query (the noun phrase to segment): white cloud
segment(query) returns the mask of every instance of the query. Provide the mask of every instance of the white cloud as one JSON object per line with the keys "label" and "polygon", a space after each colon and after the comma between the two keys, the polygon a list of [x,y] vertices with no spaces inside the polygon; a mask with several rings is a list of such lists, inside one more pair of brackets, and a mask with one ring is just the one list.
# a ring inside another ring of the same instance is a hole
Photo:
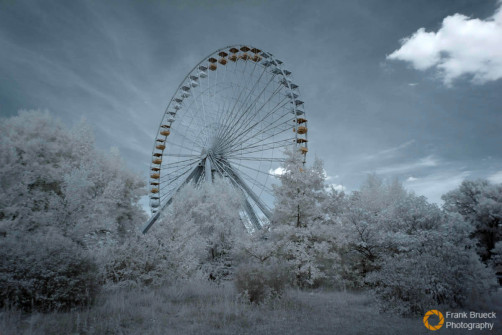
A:
{"label": "white cloud", "polygon": [[502,183],[502,170],[501,170],[489,176],[488,179],[491,182],[495,184]]}
{"label": "white cloud", "polygon": [[412,176],[411,176],[407,178],[406,181],[407,182],[412,182],[417,180],[419,179]]}
{"label": "white cloud", "polygon": [[332,188],[337,191],[339,192],[346,191],[346,187],[340,184],[330,184],[326,187],[328,191]]}
{"label": "white cloud", "polygon": [[279,176],[285,173],[287,171],[284,168],[280,167],[279,167],[275,169],[270,169],[269,172],[270,174],[275,176]]}
{"label": "white cloud", "polygon": [[425,70],[434,67],[438,69],[444,83],[448,86],[455,79],[465,75],[471,75],[473,82],[480,84],[502,78],[502,3],[493,16],[485,20],[473,19],[461,14],[455,14],[444,19],[441,28],[436,32],[426,32],[424,28],[420,28],[413,35],[402,40],[402,46],[389,55],[386,59],[407,61],[411,63],[416,70]]}
{"label": "white cloud", "polygon": [[325,178],[326,182],[327,181],[338,178],[340,177],[338,175],[332,176],[328,175],[327,171],[324,168],[323,170]]}

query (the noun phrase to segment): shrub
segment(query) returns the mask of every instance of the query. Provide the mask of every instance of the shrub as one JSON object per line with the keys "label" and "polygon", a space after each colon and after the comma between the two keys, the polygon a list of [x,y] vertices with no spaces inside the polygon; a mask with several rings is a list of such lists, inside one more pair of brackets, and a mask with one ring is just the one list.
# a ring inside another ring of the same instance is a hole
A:
{"label": "shrub", "polygon": [[[454,237],[453,228],[443,227],[444,231],[435,231],[423,232],[407,239],[408,247],[393,255],[387,255],[382,258],[381,268],[366,277],[367,282],[373,286],[373,292],[381,303],[382,310],[391,310],[403,315],[421,315],[434,306],[446,306],[450,308],[464,308],[485,301],[496,285],[494,276],[491,270],[484,265],[472,249],[466,248],[464,243]],[[461,225],[459,221],[457,228]]]}
{"label": "shrub", "polygon": [[9,236],[0,240],[0,307],[11,306],[28,312],[34,310],[45,312],[57,310],[67,310],[77,306],[89,305],[94,299],[97,292],[96,265],[86,252],[75,243],[64,237],[53,233],[44,235],[35,234],[29,237],[17,238]]}
{"label": "shrub", "polygon": [[107,286],[129,287],[152,286],[159,286],[171,280],[175,275],[175,270],[168,260],[168,251],[153,234],[141,235],[137,234],[131,235],[127,241],[122,244],[112,245],[102,250],[99,256],[100,276],[100,281]]}
{"label": "shrub", "polygon": [[281,296],[286,286],[288,278],[286,270],[276,265],[267,265],[263,264],[255,265],[246,264],[241,266],[236,273],[234,281],[235,286],[239,294],[244,297],[252,303],[260,303],[268,299]]}

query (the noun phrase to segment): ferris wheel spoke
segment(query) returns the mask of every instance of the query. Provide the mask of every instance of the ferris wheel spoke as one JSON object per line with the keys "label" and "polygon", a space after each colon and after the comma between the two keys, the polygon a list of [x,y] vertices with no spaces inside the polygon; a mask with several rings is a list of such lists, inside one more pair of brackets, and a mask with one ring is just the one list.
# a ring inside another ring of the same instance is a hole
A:
{"label": "ferris wheel spoke", "polygon": [[[267,172],[254,168],[251,167],[237,162],[234,160],[230,162],[233,164],[231,165],[236,165],[247,169],[252,170],[261,174],[265,175],[274,176],[271,173]],[[243,171],[241,170],[240,170],[241,172]]]}
{"label": "ferris wheel spoke", "polygon": [[177,124],[179,124],[178,129],[172,132],[171,136],[174,137],[182,137],[184,142],[186,140],[196,146],[200,148],[204,146],[204,144],[197,140],[199,139],[187,135],[186,133],[193,127],[192,123],[194,122],[195,117],[192,117],[190,121],[187,125],[185,121],[181,121]]}
{"label": "ferris wheel spoke", "polygon": [[187,164],[185,165],[180,167],[174,170],[170,171],[168,171],[168,174],[160,177],[160,179],[164,185],[170,184],[178,179],[193,168],[194,164]]}
{"label": "ferris wheel spoke", "polygon": [[225,177],[225,173],[226,173],[223,167],[218,161],[219,160],[212,160],[213,165],[217,171],[217,172],[221,177]]}
{"label": "ferris wheel spoke", "polygon": [[[246,86],[244,85],[243,84],[240,88],[239,93],[230,113],[230,117],[235,112],[238,112],[238,110],[236,110],[237,106],[240,101],[241,97],[244,93],[246,89]],[[225,126],[227,126],[226,123],[228,121],[232,118],[231,117],[226,118],[228,119],[223,119],[224,122],[221,122],[222,120],[223,115],[220,115],[220,117],[219,122],[225,124]],[[242,70],[242,74],[240,75],[244,76],[244,73],[247,66],[247,62],[246,61],[243,69]]]}
{"label": "ferris wheel spoke", "polygon": [[[249,110],[251,108],[247,107],[249,108],[241,108],[242,112],[240,113],[236,113],[234,118],[229,118],[230,122],[226,124],[223,128],[226,132],[222,134],[220,134],[220,136],[225,137],[229,135],[228,132],[236,126]],[[270,83],[274,82],[274,76],[272,76],[262,90],[254,100],[259,100],[263,93],[270,84]],[[261,78],[265,72],[265,68],[260,76],[260,78]],[[252,91],[251,90],[248,96],[251,95]],[[258,86],[256,85],[255,85],[252,90]],[[259,80],[254,83],[258,84]]]}
{"label": "ferris wheel spoke", "polygon": [[[177,131],[179,132],[173,133],[173,137],[177,136],[181,136],[184,139],[182,143],[184,143],[184,140],[186,140],[194,145],[198,148],[203,148],[205,144],[199,141],[198,142],[198,138],[193,139],[195,138],[190,137],[182,131]],[[190,127],[185,127],[188,128]]]}
{"label": "ferris wheel spoke", "polygon": [[[285,145],[281,145],[273,147],[269,147],[254,149],[256,150],[242,152],[242,154],[251,154],[263,152],[264,154],[267,153],[272,153],[272,155],[274,151],[278,151],[278,149],[283,148],[290,146],[291,145],[287,144]],[[241,156],[237,155],[232,155],[234,156],[226,156],[226,157],[234,159],[240,159]],[[282,153],[283,152],[279,153],[282,154]]]}
{"label": "ferris wheel spoke", "polygon": [[[254,178],[250,175],[242,170],[239,170],[239,172],[242,176],[242,177],[250,182],[253,186],[257,184],[262,188],[262,190],[266,191],[269,195],[273,195],[273,192],[271,188],[267,186],[263,183]],[[255,170],[256,172],[256,169],[252,169]],[[235,163],[236,162],[232,163],[235,164]]]}
{"label": "ferris wheel spoke", "polygon": [[189,167],[181,170],[183,171],[178,173],[177,174],[176,176],[172,176],[168,178],[162,179],[162,185],[160,188],[161,191],[163,191],[168,187],[170,188],[172,184],[175,184],[175,182],[181,179],[190,172],[191,168],[192,167]]}
{"label": "ferris wheel spoke", "polygon": [[[238,138],[243,135],[244,132],[248,132],[250,128],[254,128],[252,127],[248,128],[243,132],[241,131],[242,127],[247,127],[249,124],[260,112],[274,96],[276,94],[277,94],[278,90],[275,90],[273,94],[270,96],[268,100],[261,105],[261,107],[256,110],[252,117],[247,120],[240,125],[235,131],[236,134],[230,137],[227,141],[226,145],[230,145],[237,138]],[[261,120],[265,119],[270,115],[277,105],[274,108],[266,114]]]}
{"label": "ferris wheel spoke", "polygon": [[177,175],[183,174],[188,170],[192,168],[195,164],[196,163],[192,163],[190,164],[186,164],[171,168],[172,169],[166,169],[166,172],[159,179],[164,183],[168,183],[174,180],[179,176]]}
{"label": "ferris wheel spoke", "polygon": [[[237,142],[235,142],[235,141],[225,148],[228,149],[226,150],[242,145],[252,139],[254,139],[259,135],[263,133],[269,132],[285,125],[287,126],[287,123],[291,121],[291,119],[282,120],[282,122],[278,124],[275,123],[285,116],[289,114],[289,112],[288,112],[284,114],[280,117],[280,118],[268,125],[264,128],[254,133],[249,134],[247,137],[240,138],[242,139]],[[279,133],[272,133],[271,137],[272,137],[278,134]],[[292,128],[288,127],[287,127],[283,130],[289,130]],[[250,130],[246,132],[249,132],[253,129],[248,129]],[[259,121],[262,122],[264,121]],[[245,135],[247,134],[242,134]]]}
{"label": "ferris wheel spoke", "polygon": [[261,230],[262,226],[255,211],[249,201],[251,199],[249,193],[248,195],[245,191],[237,181],[233,175],[233,174],[227,172],[227,171],[219,162],[215,162],[218,170],[219,170],[221,175],[223,176],[227,175],[231,183],[239,190],[243,197],[244,205],[244,210],[249,219],[256,229]]}
{"label": "ferris wheel spoke", "polygon": [[282,140],[277,144],[269,143],[265,144],[255,145],[251,147],[241,149],[241,150],[236,149],[234,153],[243,154],[249,154],[259,152],[266,152],[282,148],[290,147],[291,143],[289,140]]}
{"label": "ferris wheel spoke", "polygon": [[199,162],[197,161],[193,161],[195,162],[190,162],[179,164],[173,164],[172,166],[164,168],[165,172],[161,177],[162,180],[167,180],[170,178],[174,177],[173,174],[175,174],[185,169],[186,168],[193,166]]}
{"label": "ferris wheel spoke", "polygon": [[[244,127],[246,129],[247,126],[255,119],[260,115],[261,110],[265,110],[265,106],[271,102],[271,101],[282,89],[281,85],[279,85],[276,89],[272,91],[268,100],[264,102],[262,106],[255,111],[254,113],[250,113],[248,117],[244,119],[240,127],[235,131],[237,132]],[[260,96],[258,96],[248,107],[245,111],[254,111],[254,109],[258,103],[259,101]],[[266,119],[267,117],[271,115],[272,111],[280,104],[280,102],[270,110],[265,116],[262,120]],[[260,95],[264,92],[262,91]]]}
{"label": "ferris wheel spoke", "polygon": [[[194,151],[194,148],[190,148],[185,146],[181,144],[176,143],[172,141],[168,141],[166,144],[168,147],[172,145],[177,147],[183,149],[187,150],[191,152],[192,151]],[[172,154],[166,153],[166,155],[170,156]]]}
{"label": "ferris wheel spoke", "polygon": [[193,162],[189,162],[177,165],[174,165],[168,168],[163,169],[167,172],[160,177],[161,181],[166,181],[177,176],[177,174],[184,170],[192,167],[197,164],[198,164],[198,160]]}
{"label": "ferris wheel spoke", "polygon": [[250,196],[260,209],[265,216],[269,219],[271,219],[272,215],[270,210],[249,187],[242,179],[238,173],[233,168],[229,167],[230,168],[226,170],[233,176],[234,179],[244,191],[245,192]]}
{"label": "ferris wheel spoke", "polygon": [[218,137],[219,138],[224,140],[224,142],[226,141],[233,136],[234,136],[238,128],[242,124],[243,120],[248,112],[248,110],[243,107],[240,107],[238,111],[240,112],[238,113],[233,113],[233,115],[230,115],[227,122],[225,122],[221,128],[221,129],[217,135]]}
{"label": "ferris wheel spoke", "polygon": [[[230,153],[237,149],[248,148],[253,148],[257,145],[262,145],[259,143],[271,144],[276,143],[280,141],[284,141],[290,144],[294,144],[294,138],[292,137],[283,138],[283,139],[271,142],[269,142],[282,134],[290,131],[291,129],[289,127],[285,128],[278,128],[282,125],[272,128],[276,131],[271,134],[261,132],[257,135],[249,138],[247,138],[227,149],[226,151]],[[263,133],[263,136],[259,137],[257,136]]]}
{"label": "ferris wheel spoke", "polygon": [[[247,139],[243,142],[237,145],[237,144],[231,148],[233,150],[238,147],[241,148],[245,147],[248,148],[256,146],[254,145],[259,145],[259,143],[267,143],[267,141],[270,143],[275,143],[279,141],[290,141],[290,143],[294,141],[294,138],[288,136],[287,138],[283,138],[279,140],[272,142],[269,141],[273,139],[284,133],[288,132],[292,129],[288,127],[286,127],[283,129],[278,127],[282,125],[277,126],[273,129],[277,129],[276,132],[272,133],[265,137],[258,137],[259,133],[258,135],[251,138]],[[252,139],[255,141],[250,142],[248,142],[252,140]],[[256,137],[257,137],[259,138],[257,140]]]}
{"label": "ferris wheel spoke", "polygon": [[[274,116],[279,110],[283,109],[288,103],[287,97],[284,97],[272,107],[257,121],[250,126],[250,124],[253,119],[250,119],[244,126],[244,131],[241,131],[238,135],[233,137],[240,138],[246,135],[244,134],[255,128],[257,124],[269,122],[271,123],[266,126],[269,126],[282,118],[290,113],[290,111],[287,111],[274,118],[274,121],[271,122],[267,119]],[[266,104],[262,105],[258,111],[259,113],[265,106]],[[255,114],[258,115],[258,113]]]}
{"label": "ferris wheel spoke", "polygon": [[255,157],[243,156],[245,157],[235,156],[225,156],[229,159],[243,160],[256,161],[266,161],[279,162],[283,162],[286,160],[284,159],[270,157],[272,158]]}
{"label": "ferris wheel spoke", "polygon": [[265,151],[274,149],[284,147],[291,145],[292,139],[286,138],[288,139],[283,139],[271,142],[259,141],[253,143],[244,147],[240,148],[236,148],[228,152],[227,155],[236,154],[242,155],[243,154],[247,154],[260,151]]}
{"label": "ferris wheel spoke", "polygon": [[[185,181],[186,180],[190,178],[192,169],[188,169],[178,176],[177,175],[176,180],[173,180],[169,182],[166,182],[164,186],[160,189],[163,191],[167,193],[172,192],[172,191],[178,189],[180,184],[181,185],[186,184]],[[169,187],[169,190],[166,190],[167,187]],[[194,167],[198,169],[199,166]]]}
{"label": "ferris wheel spoke", "polygon": [[[267,172],[254,168],[251,167],[237,162],[234,160],[230,162],[233,164],[231,165],[236,165],[241,167],[244,168],[255,171],[256,172],[261,173],[259,174],[274,176],[268,172]],[[241,169],[240,171],[242,171]]]}
{"label": "ferris wheel spoke", "polygon": [[[241,108],[243,112],[242,114],[246,114],[249,110],[248,106],[253,103],[253,101],[260,99],[263,93],[269,85],[273,80],[275,76],[271,77],[272,81],[269,81],[262,90],[258,93],[256,97],[255,98],[254,93],[259,86],[260,82],[260,81],[265,73],[266,73],[266,69],[264,68],[260,75],[254,82],[254,83],[247,96],[246,99],[243,100],[241,104]],[[250,81],[254,81],[251,78]]]}
{"label": "ferris wheel spoke", "polygon": [[163,153],[163,156],[172,157],[177,157],[182,158],[191,157],[195,158],[196,157],[200,157],[200,155],[192,154],[173,154]]}
{"label": "ferris wheel spoke", "polygon": [[171,161],[167,160],[162,166],[163,169],[168,169],[178,165],[188,164],[192,164],[200,160],[200,157],[194,157],[192,158],[174,161]]}
{"label": "ferris wheel spoke", "polygon": [[[260,124],[262,124],[266,119],[280,108],[281,108],[280,103],[280,102],[275,106],[266,114],[259,120],[254,123],[253,125],[249,126],[249,122],[247,122],[245,126],[243,126],[248,128],[246,128],[235,135],[230,139],[228,139],[226,145],[225,149],[226,148],[233,145],[238,139],[243,137],[247,134],[251,132],[254,128]],[[265,105],[264,105],[256,112],[258,113]],[[243,127],[242,125],[239,129],[240,131]],[[287,102],[283,103],[286,104]],[[249,120],[251,121],[252,119]]]}
{"label": "ferris wheel spoke", "polygon": [[245,196],[244,205],[244,209],[249,219],[256,229],[260,230],[262,228],[262,224],[261,226],[260,221],[250,203],[247,196],[243,195]]}
{"label": "ferris wheel spoke", "polygon": [[176,193],[185,185],[195,178],[200,175],[201,171],[200,170],[200,166],[196,166],[190,173],[187,178],[183,181],[181,183],[174,191],[172,190],[161,197],[163,203],[166,199],[170,199],[168,201],[164,203],[163,207],[164,207],[169,204],[170,201],[172,196]]}
{"label": "ferris wheel spoke", "polygon": [[[173,187],[166,192],[160,197],[160,201],[163,203],[163,207],[168,206],[169,202],[173,195],[177,193],[181,188],[183,186],[192,180],[197,171],[197,166],[185,179],[185,180],[181,179],[178,183],[178,184]],[[186,174],[182,176],[186,176],[188,174]],[[169,185],[172,186],[174,185]]]}
{"label": "ferris wheel spoke", "polygon": [[234,183],[236,183],[243,192],[252,199],[254,203],[258,206],[264,215],[269,219],[271,218],[271,213],[270,209],[266,206],[245,182],[240,176],[238,172],[227,162],[220,160],[220,164],[228,176],[232,179]]}
{"label": "ferris wheel spoke", "polygon": [[[243,180],[245,180],[248,182],[252,185],[254,185],[252,187],[256,186],[260,193],[260,194],[257,195],[259,199],[261,195],[264,191],[269,197],[273,197],[273,190],[269,187],[264,187],[265,183],[258,181],[254,178],[248,174],[244,173],[241,169],[239,172],[242,176]],[[270,210],[269,206],[266,207]]]}
{"label": "ferris wheel spoke", "polygon": [[[231,118],[230,116],[227,120],[230,122],[226,122],[222,128],[222,132],[219,133],[218,136],[223,137],[229,136],[228,135],[229,130],[234,128],[234,127],[239,121],[247,112],[249,108],[242,108],[242,113],[236,113],[235,117]],[[247,98],[243,101],[242,106],[244,106],[244,104],[249,98],[257,87],[260,80],[267,70],[264,68],[258,79],[255,83],[252,88],[249,92]],[[267,84],[263,89],[255,100],[260,98],[262,94],[271,82],[273,82],[274,77],[271,77]],[[238,99],[236,103],[237,105],[238,101]],[[237,116],[239,116],[238,120]]]}

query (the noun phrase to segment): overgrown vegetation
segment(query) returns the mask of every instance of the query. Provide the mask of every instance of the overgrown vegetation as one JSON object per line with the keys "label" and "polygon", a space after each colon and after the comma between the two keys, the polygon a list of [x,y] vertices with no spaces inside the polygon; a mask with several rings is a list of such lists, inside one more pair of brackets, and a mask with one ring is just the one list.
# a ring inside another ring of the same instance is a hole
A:
{"label": "overgrown vegetation", "polygon": [[0,307],[18,308],[28,312],[34,311],[50,311],[67,310],[77,306],[87,305],[93,302],[98,291],[97,268],[91,257],[70,240],[55,233],[44,235],[38,234],[16,238],[8,239],[0,244],[0,288]]}
{"label": "overgrown vegetation", "polygon": [[[423,327],[422,317],[404,318],[392,313],[379,313],[375,300],[363,292],[358,293],[337,291],[285,289],[280,299],[270,299],[260,304],[249,303],[240,298],[233,289],[231,282],[218,285],[208,281],[185,281],[172,283],[168,286],[147,289],[137,288],[127,288],[105,292],[99,296],[94,305],[90,308],[72,312],[36,313],[26,315],[14,310],[0,312],[0,327],[3,335],[84,334],[92,335],[113,334],[149,334],[153,335],[176,334],[212,334],[216,335],[253,334],[268,334],[272,335],[293,334],[331,334],[335,333],[379,335],[384,334],[427,334],[428,330]],[[440,334],[472,334],[472,331],[447,329],[443,327]],[[501,296],[493,296],[493,301],[499,299],[499,305],[493,308],[498,313],[502,313]]]}
{"label": "overgrown vegetation", "polygon": [[[223,178],[197,188],[189,184],[178,193],[171,206],[146,236],[137,230],[147,217],[138,204],[144,185],[137,177],[123,169],[117,152],[104,153],[96,150],[89,127],[83,122],[70,131],[45,113],[30,111],[2,121],[0,132],[0,305],[11,310],[3,314],[3,324],[29,332],[25,326],[13,327],[9,319],[16,309],[32,312],[49,312],[76,309],[85,314],[85,325],[75,325],[74,314],[64,314],[72,328],[87,327],[85,332],[104,333],[119,329],[130,330],[128,323],[114,315],[106,325],[96,325],[94,317],[112,304],[115,312],[120,311],[130,292],[143,292],[134,304],[148,305],[167,290],[182,290],[184,281],[221,293],[222,287],[226,287],[222,317],[227,320],[215,328],[248,329],[241,322],[258,322],[259,317],[248,317],[246,313],[263,312],[273,305],[272,313],[291,313],[289,304],[302,303],[290,298],[292,290],[358,290],[377,299],[372,305],[407,316],[420,315],[432,307],[467,308],[475,303],[489,302],[496,289],[495,269],[501,266],[502,185],[491,185],[487,181],[464,182],[459,189],[444,195],[445,207],[441,208],[404,189],[398,181],[387,183],[371,174],[359,190],[349,194],[326,188],[322,162],[317,160],[310,166],[303,166],[301,155],[290,151],[275,185],[276,202],[271,224],[259,231],[248,232],[240,217],[241,196]],[[154,333],[166,324],[141,313],[130,315],[136,333],[145,328]],[[200,310],[204,304],[188,303],[186,296],[181,308]],[[169,292],[166,304],[176,305],[175,292]],[[186,333],[198,331],[184,324]],[[233,307],[238,311],[233,314],[225,312]],[[90,307],[98,296],[98,307]],[[201,295],[195,295],[194,301],[202,300]],[[110,292],[122,292],[116,297]]]}

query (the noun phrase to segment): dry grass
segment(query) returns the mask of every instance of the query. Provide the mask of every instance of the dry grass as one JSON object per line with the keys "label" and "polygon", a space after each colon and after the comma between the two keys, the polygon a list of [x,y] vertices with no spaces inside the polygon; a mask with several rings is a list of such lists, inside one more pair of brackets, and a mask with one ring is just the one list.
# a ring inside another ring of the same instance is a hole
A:
{"label": "dry grass", "polygon": [[[253,305],[245,303],[238,298],[231,284],[217,286],[206,283],[195,282],[148,290],[143,289],[107,291],[92,308],[78,312],[22,315],[19,311],[3,311],[0,315],[0,334],[151,334],[365,334],[431,334],[424,327],[420,318],[408,319],[386,314],[380,314],[375,303],[368,295],[361,293],[315,291],[311,292],[288,290],[282,298],[269,301],[260,305]],[[499,296],[493,298],[500,303],[497,308],[502,309]],[[441,329],[442,334],[454,334],[445,329]],[[502,329],[499,317],[498,330]]]}

